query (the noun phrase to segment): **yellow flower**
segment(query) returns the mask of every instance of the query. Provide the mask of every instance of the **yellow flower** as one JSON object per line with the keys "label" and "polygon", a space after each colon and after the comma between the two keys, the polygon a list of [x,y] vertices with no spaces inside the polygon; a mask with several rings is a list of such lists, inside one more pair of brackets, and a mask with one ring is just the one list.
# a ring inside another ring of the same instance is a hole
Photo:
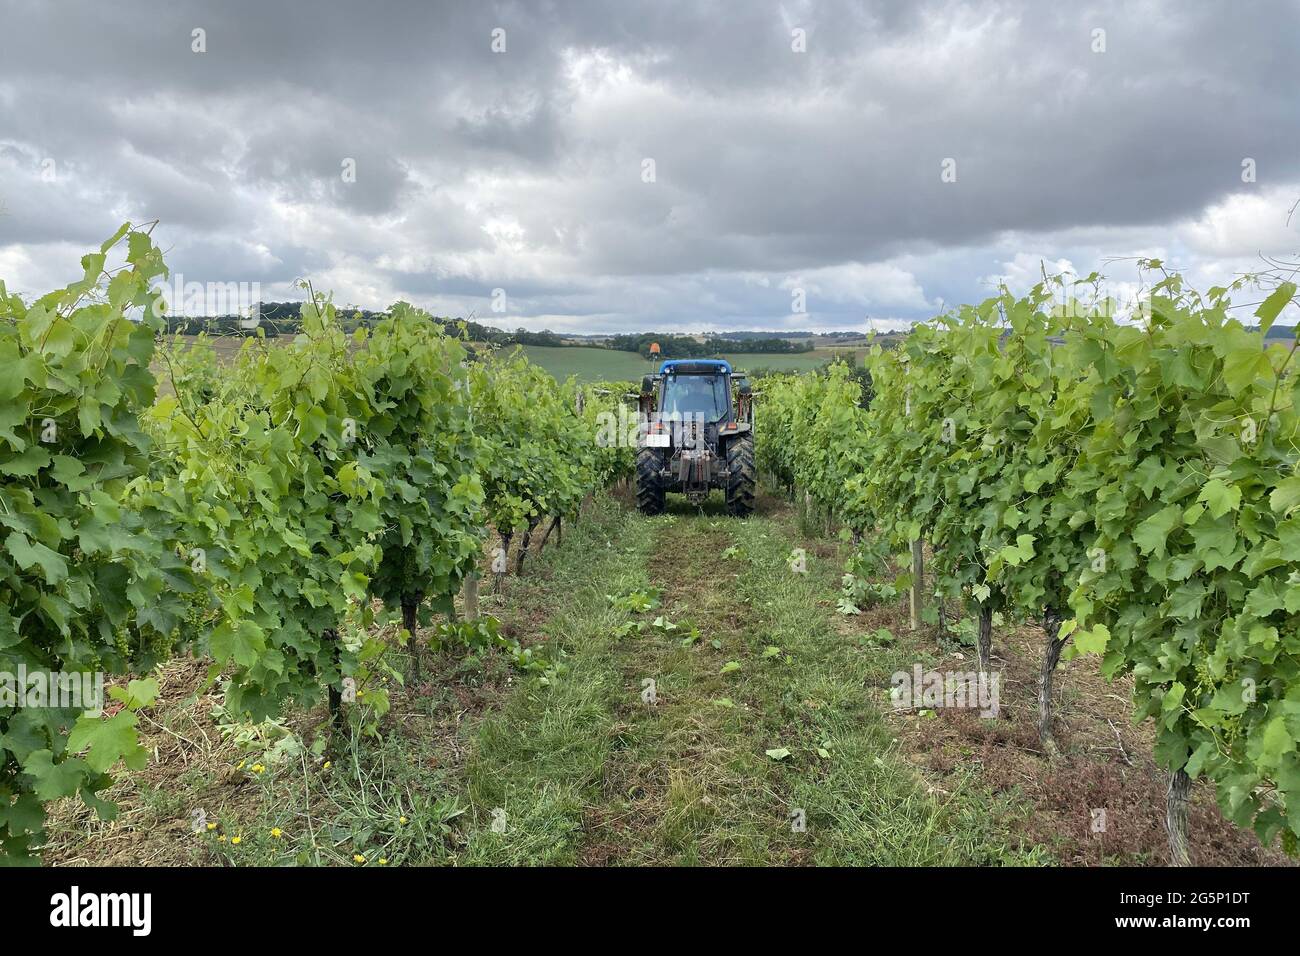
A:
{"label": "yellow flower", "polygon": [[207,825],[207,831],[214,831],[217,827],[217,823],[213,822],[209,822]]}
{"label": "yellow flower", "polygon": [[360,854],[354,854],[353,859],[355,863],[362,864],[365,862],[365,857]]}
{"label": "yellow flower", "polygon": [[279,839],[282,835],[282,831],[279,827],[275,827],[270,831],[271,837]]}
{"label": "yellow flower", "polygon": [[387,865],[388,861],[387,858],[383,858],[381,857],[378,861],[379,866],[380,865]]}
{"label": "yellow flower", "polygon": [[241,759],[237,765],[235,769],[239,770],[244,768],[245,764],[245,760]]}
{"label": "yellow flower", "polygon": [[218,841],[221,842],[225,842],[227,837],[223,834],[222,834],[218,836]]}
{"label": "yellow flower", "polygon": [[404,825],[408,824],[408,818],[405,816],[401,816],[399,819],[399,824]]}
{"label": "yellow flower", "polygon": [[327,760],[323,765],[323,769],[328,770],[330,769],[331,765],[331,761]]}
{"label": "yellow flower", "polygon": [[264,772],[265,768],[262,764],[258,763],[253,765],[251,769],[255,773],[260,774]]}
{"label": "yellow flower", "polygon": [[232,845],[237,845],[241,843],[242,837],[238,836],[234,836],[230,841]]}

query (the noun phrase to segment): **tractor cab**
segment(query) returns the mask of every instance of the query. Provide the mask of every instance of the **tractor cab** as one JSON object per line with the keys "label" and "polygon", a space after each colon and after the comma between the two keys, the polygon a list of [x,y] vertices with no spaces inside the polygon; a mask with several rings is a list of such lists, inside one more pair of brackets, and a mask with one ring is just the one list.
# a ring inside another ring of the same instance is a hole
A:
{"label": "tractor cab", "polygon": [[638,455],[638,498],[643,511],[653,514],[663,510],[665,491],[682,491],[692,503],[702,503],[714,487],[724,489],[730,514],[747,515],[753,500],[753,471],[752,398],[745,377],[724,360],[664,360],[657,375],[644,377],[638,403],[642,424],[641,448]]}
{"label": "tractor cab", "polygon": [[661,419],[679,420],[698,418],[711,425],[730,418],[732,411],[731,388],[729,380],[731,369],[725,362],[707,363],[696,362],[685,365],[681,363],[665,362],[660,378],[660,395],[658,411]]}

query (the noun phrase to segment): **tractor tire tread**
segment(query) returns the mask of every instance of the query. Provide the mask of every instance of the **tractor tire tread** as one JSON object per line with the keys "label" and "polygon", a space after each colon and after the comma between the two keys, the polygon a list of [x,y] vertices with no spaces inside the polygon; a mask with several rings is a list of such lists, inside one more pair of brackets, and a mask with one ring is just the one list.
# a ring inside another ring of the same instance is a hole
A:
{"label": "tractor tire tread", "polygon": [[747,517],[754,509],[756,473],[753,435],[743,435],[730,442],[727,449],[727,461],[726,510],[728,514],[737,517]]}
{"label": "tractor tire tread", "polygon": [[665,507],[665,490],[658,474],[661,464],[661,456],[653,448],[643,448],[638,451],[636,462],[636,495],[638,510],[643,514],[651,516],[661,514]]}

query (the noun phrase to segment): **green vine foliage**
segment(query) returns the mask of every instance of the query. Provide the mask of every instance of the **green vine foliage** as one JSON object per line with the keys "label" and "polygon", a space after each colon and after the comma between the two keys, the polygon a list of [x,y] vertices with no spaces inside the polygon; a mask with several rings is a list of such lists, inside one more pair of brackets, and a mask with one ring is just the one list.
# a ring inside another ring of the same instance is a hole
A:
{"label": "green vine foliage", "polygon": [[[848,488],[863,509],[872,501],[898,502],[893,509],[877,509],[895,545],[902,546],[915,537],[927,537],[933,549],[932,569],[940,591],[957,600],[968,593],[993,610],[1010,610],[1039,620],[1047,607],[1063,611],[1088,549],[1083,533],[1070,525],[1077,510],[1060,489],[1075,460],[1074,436],[1091,418],[1062,415],[1061,392],[1088,363],[1078,361],[1076,327],[1104,339],[1110,334],[1112,303],[1076,294],[1094,288],[1099,276],[1068,284],[1058,278],[1039,285],[1021,300],[1006,292],[918,327],[898,353],[873,353],[873,379],[879,380],[872,463]],[[1050,306],[1067,299],[1065,309]]]}
{"label": "green vine foliage", "polygon": [[370,620],[369,593],[382,554],[379,543],[385,531],[384,484],[366,463],[381,435],[375,379],[350,353],[364,344],[365,329],[346,337],[329,302],[318,296],[303,307],[303,331],[288,346],[269,346],[264,339],[248,339],[211,398],[178,393],[160,399],[149,415],[153,426],[171,453],[151,486],[156,502],[173,513],[180,529],[176,548],[188,557],[216,616],[200,647],[213,658],[213,675],[228,674],[226,708],[257,720],[276,714],[286,701],[314,702],[323,687],[339,687],[343,677],[355,674],[364,644],[353,636]]}
{"label": "green vine foliage", "polygon": [[754,416],[756,429],[761,429],[765,440],[756,444],[756,462],[763,474],[788,490],[793,490],[795,482],[796,451],[793,440],[795,416],[799,406],[806,404],[800,387],[804,384],[802,377],[791,375],[765,377],[755,390]]}
{"label": "green vine foliage", "polygon": [[[168,273],[148,234],[127,226],[84,261],[82,279],[29,305],[0,289],[0,595],[0,671],[142,674],[181,646],[212,658],[209,680],[224,678],[225,710],[256,722],[295,704],[313,705],[328,688],[336,701],[354,689],[363,727],[373,728],[388,706],[382,678],[400,678],[384,661],[388,644],[375,620],[375,603],[444,609],[478,561],[488,525],[514,530],[549,515],[570,515],[586,495],[630,470],[631,448],[597,442],[599,417],[617,409],[616,390],[606,389],[578,411],[576,390],[520,359],[480,361],[426,313],[400,302],[374,327],[347,334],[328,297],[312,293],[293,341],[246,337],[232,363],[219,364],[207,339],[155,348],[166,306],[149,284]],[[0,698],[0,857],[28,860],[42,838],[45,802],[78,794],[106,817],[116,809],[98,796],[119,763],[136,770],[146,756],[136,737],[137,712],[153,701],[158,685],[147,677],[110,690],[121,705],[109,716]],[[166,376],[159,389],[151,364]]]}
{"label": "green vine foliage", "polygon": [[[583,482],[586,487],[584,494],[609,485],[632,474],[635,466],[636,444],[626,432],[619,441],[616,433],[610,441],[610,430],[616,431],[620,422],[635,421],[635,411],[625,403],[625,396],[632,392],[634,385],[630,382],[605,382],[583,388],[583,440],[581,446],[584,450]],[[566,396],[576,401],[577,386],[566,382]],[[606,427],[608,422],[614,429]]]}
{"label": "green vine foliage", "polygon": [[[768,472],[806,487],[859,528],[874,528],[896,547],[922,536],[934,545],[933,571],[939,590],[1039,620],[1047,607],[1073,614],[1060,633],[1072,636],[1071,654],[1101,653],[1105,674],[1134,676],[1136,719],[1153,718],[1158,731],[1156,757],[1164,767],[1212,779],[1227,816],[1294,851],[1300,828],[1300,485],[1293,345],[1266,344],[1263,334],[1297,291],[1284,281],[1257,310],[1258,331],[1230,317],[1230,288],[1215,288],[1202,298],[1155,262],[1143,264],[1161,275],[1134,321],[1115,321],[1113,303],[1097,298],[1098,275],[1072,283],[1049,278],[1020,299],[1006,292],[917,327],[899,350],[874,349],[868,362],[875,393],[868,413],[838,440],[855,448],[831,453],[804,440],[820,421],[851,420],[846,397],[807,377],[768,380],[762,395],[763,434],[781,446],[762,451]],[[840,484],[835,460],[851,461],[858,472]]]}
{"label": "green vine foliage", "polygon": [[[1294,852],[1300,828],[1300,549],[1300,435],[1296,411],[1297,383],[1292,362],[1296,347],[1270,344],[1229,315],[1228,289],[1216,288],[1203,298],[1170,273],[1151,292],[1149,317],[1143,325],[1118,327],[1110,339],[1092,338],[1080,350],[1093,361],[1082,386],[1094,412],[1094,426],[1083,433],[1067,491],[1097,530],[1092,546],[1107,559],[1087,568],[1071,598],[1080,626],[1075,647],[1103,652],[1105,673],[1133,673],[1137,714],[1157,721],[1157,757],[1164,766],[1213,779],[1223,811],[1240,826],[1252,823],[1266,843],[1283,830],[1284,846]],[[1285,281],[1256,312],[1264,332],[1297,291]]]}
{"label": "green vine foliage", "polygon": [[379,540],[382,557],[371,583],[372,592],[391,607],[430,600],[434,611],[448,612],[464,578],[474,570],[480,552],[484,523],[484,491],[479,475],[484,447],[474,434],[466,349],[459,341],[444,334],[429,314],[399,302],[361,345],[354,359],[373,403],[373,415],[364,434],[358,434],[359,462],[369,473],[382,476],[381,512],[384,530]]}
{"label": "green vine foliage", "polygon": [[758,462],[761,469],[781,483],[806,490],[824,511],[839,515],[857,530],[863,526],[859,521],[860,514],[844,493],[846,483],[863,468],[865,446],[856,438],[867,423],[867,410],[861,407],[864,387],[845,364],[835,363],[822,374],[764,378],[755,405]]}
{"label": "green vine foliage", "polygon": [[[159,311],[151,281],[166,274],[162,257],[147,233],[127,225],[82,261],[82,278],[29,304],[0,285],[0,633],[0,672],[122,673],[143,670],[169,653],[191,586],[185,563],[156,546],[166,517],[152,508],[131,506],[132,487],[149,469],[151,445],[138,420],[155,398],[155,380],[150,371]],[[107,773],[119,763],[138,768],[146,755],[137,743],[135,711],[150,695],[142,684],[129,704],[105,719],[58,706],[16,706],[18,699],[0,702],[0,856],[24,860],[42,837],[45,802],[77,794],[107,819],[115,808],[96,795],[112,781]]]}
{"label": "green vine foliage", "polygon": [[574,511],[584,496],[596,487],[596,429],[576,412],[574,386],[559,384],[548,374],[517,353],[474,365],[470,376],[475,430],[486,444],[482,469],[489,521],[501,533],[512,534],[532,526],[548,515],[564,516]]}
{"label": "green vine foliage", "polygon": [[214,344],[215,339],[206,333],[201,333],[188,341],[178,335],[160,342],[155,353],[162,380],[161,385],[164,393],[182,396],[192,405],[200,405],[212,400],[217,394],[221,373]]}

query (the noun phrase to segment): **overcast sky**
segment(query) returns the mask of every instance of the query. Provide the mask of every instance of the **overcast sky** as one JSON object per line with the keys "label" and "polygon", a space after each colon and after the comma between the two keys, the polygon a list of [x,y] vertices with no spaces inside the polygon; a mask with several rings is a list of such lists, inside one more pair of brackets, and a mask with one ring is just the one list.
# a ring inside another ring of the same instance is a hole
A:
{"label": "overcast sky", "polygon": [[[342,302],[378,308],[403,298],[445,315],[475,315],[497,326],[577,330],[890,327],[987,294],[1001,276],[1023,289],[1043,262],[1088,272],[1110,257],[1162,256],[1204,287],[1261,266],[1257,255],[1300,252],[1300,211],[1286,223],[1300,190],[1300,4],[1287,0],[1080,3],[798,2],[495,3],[365,2],[95,2],[0,0],[0,280],[35,295],[74,279],[79,257],[125,221],[162,220],[155,234],[185,281],[259,283],[264,299],[295,298],[292,281],[307,276]],[[1105,267],[1121,283],[1137,278],[1131,262]],[[807,314],[792,313],[794,290],[805,290]]]}

